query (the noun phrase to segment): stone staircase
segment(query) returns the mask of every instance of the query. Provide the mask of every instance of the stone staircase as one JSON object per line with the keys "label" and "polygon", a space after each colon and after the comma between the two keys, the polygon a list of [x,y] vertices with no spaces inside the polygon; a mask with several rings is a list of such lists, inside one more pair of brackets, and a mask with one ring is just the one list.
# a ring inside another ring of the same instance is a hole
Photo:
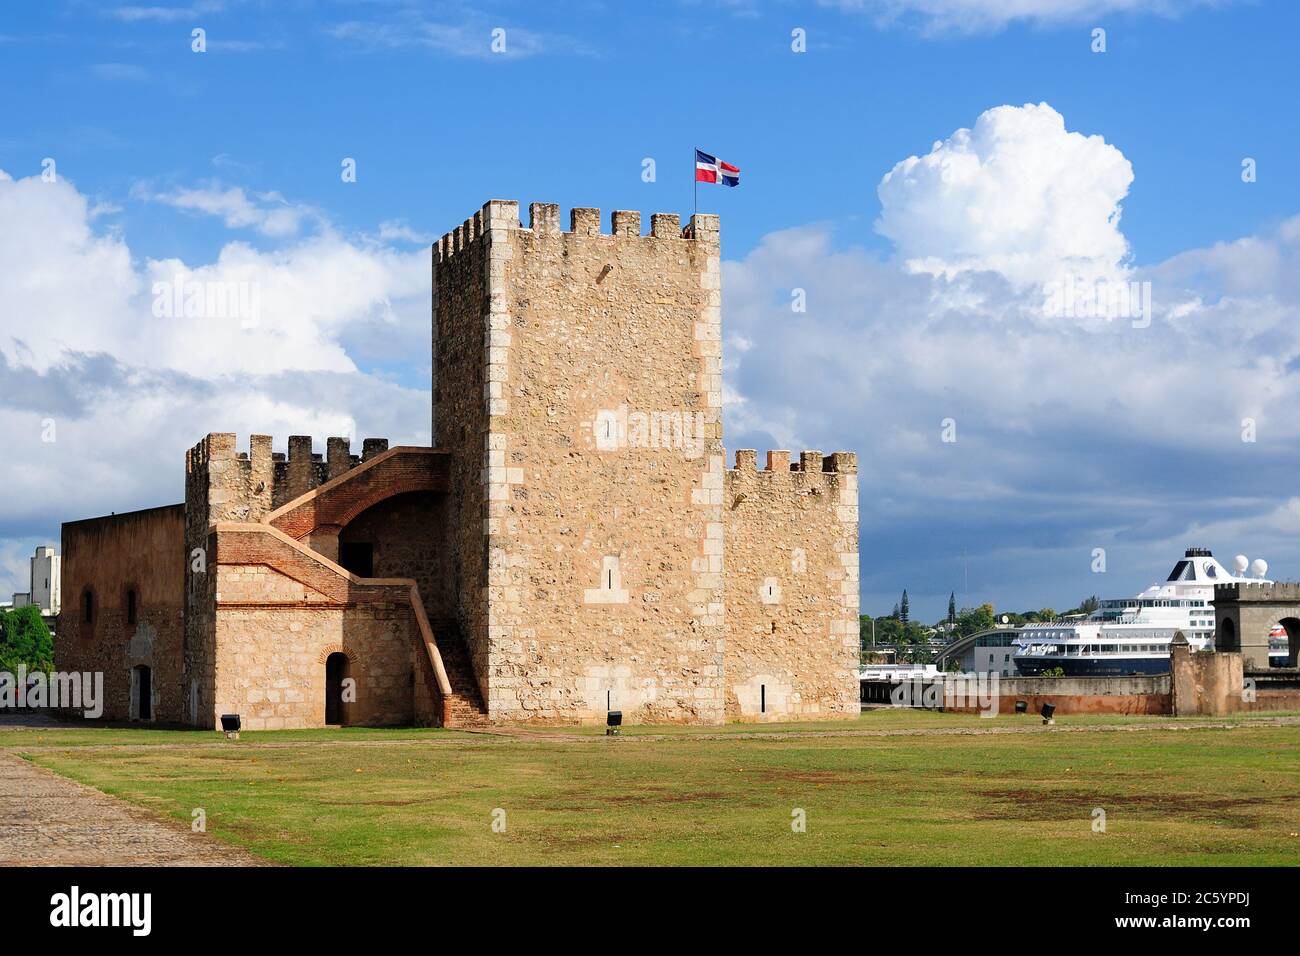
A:
{"label": "stone staircase", "polygon": [[447,701],[449,716],[446,726],[457,727],[487,726],[489,722],[487,710],[483,703],[467,648],[455,620],[430,621],[452,692]]}

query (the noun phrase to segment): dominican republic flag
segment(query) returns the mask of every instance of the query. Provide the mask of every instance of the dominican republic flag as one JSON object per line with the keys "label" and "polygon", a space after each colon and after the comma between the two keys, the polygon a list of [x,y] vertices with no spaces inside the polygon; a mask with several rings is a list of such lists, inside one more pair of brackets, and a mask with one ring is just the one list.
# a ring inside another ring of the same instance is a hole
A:
{"label": "dominican republic flag", "polygon": [[696,149],[696,173],[695,178],[697,182],[720,184],[732,187],[738,186],[740,173],[739,168],[721,161],[715,157]]}

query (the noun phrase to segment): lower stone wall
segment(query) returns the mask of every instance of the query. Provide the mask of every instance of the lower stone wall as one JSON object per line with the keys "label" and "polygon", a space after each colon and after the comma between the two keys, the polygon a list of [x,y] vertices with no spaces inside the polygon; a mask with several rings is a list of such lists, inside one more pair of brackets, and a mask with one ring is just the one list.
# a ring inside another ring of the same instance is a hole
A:
{"label": "lower stone wall", "polygon": [[[412,603],[412,581],[397,579],[360,579],[266,525],[220,524],[216,533],[215,707],[209,719],[217,727],[222,713],[239,713],[247,729],[308,728],[326,726],[326,673],[329,656],[338,653],[346,658],[344,677],[355,680],[355,701],[341,706],[340,723],[377,726],[416,723],[415,654],[425,652],[422,634]],[[436,702],[425,700],[419,716],[427,721]]]}
{"label": "lower stone wall", "polygon": [[[1029,715],[1037,715],[1045,703],[1055,705],[1055,715],[1088,714],[1142,714],[1165,715],[1172,713],[1172,700],[1169,674],[1150,677],[1043,678],[1001,678],[998,683],[997,713],[1014,715],[1017,701],[1025,701]],[[945,710],[957,712],[977,712],[981,709],[976,702],[959,702],[948,697],[945,701]]]}
{"label": "lower stone wall", "polygon": [[1263,712],[1300,711],[1300,689],[1290,689],[1286,690],[1257,690],[1254,700],[1243,700],[1239,709],[1244,712]]}
{"label": "lower stone wall", "polygon": [[347,659],[344,676],[355,680],[355,702],[343,704],[339,716],[343,725],[385,726],[414,723],[413,650],[417,638],[415,623],[408,606],[377,603],[353,606],[233,608],[217,607],[217,713],[240,713],[243,727],[250,730],[324,727],[326,723],[326,661],[331,654],[342,653]]}
{"label": "lower stone wall", "polygon": [[738,450],[736,468],[724,474],[724,577],[728,634],[724,658],[727,719],[749,722],[839,718],[858,714],[858,661],[859,657],[857,481],[855,456],[842,453],[834,456],[835,471],[824,471],[820,453],[806,452],[792,469],[788,452],[771,452],[765,469],[757,470],[753,450]]}

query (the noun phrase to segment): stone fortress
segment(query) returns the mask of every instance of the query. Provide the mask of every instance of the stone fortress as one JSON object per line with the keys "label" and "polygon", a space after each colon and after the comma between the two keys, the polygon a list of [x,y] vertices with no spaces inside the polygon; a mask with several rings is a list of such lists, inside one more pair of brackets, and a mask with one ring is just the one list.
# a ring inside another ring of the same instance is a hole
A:
{"label": "stone fortress", "polygon": [[273,452],[270,436],[252,435],[245,451],[232,433],[211,433],[187,453],[185,503],[63,525],[63,611],[56,650],[57,669],[105,673],[105,717],[217,726],[221,714],[238,713],[248,730],[358,724],[592,723],[619,709],[628,723],[821,719],[858,713],[858,520],[856,455],[770,451],[761,470],[754,450],[739,450],[728,469],[722,442],[722,355],[719,217],[654,214],[644,236],[639,212],[615,211],[604,234],[598,209],[572,209],[567,232],[555,205],[533,204],[525,227],[516,202],[492,201],[433,246],[432,447],[394,447],[368,438],[355,456],[346,438],[329,438],[319,454],[308,436],[290,437],[286,454]]}

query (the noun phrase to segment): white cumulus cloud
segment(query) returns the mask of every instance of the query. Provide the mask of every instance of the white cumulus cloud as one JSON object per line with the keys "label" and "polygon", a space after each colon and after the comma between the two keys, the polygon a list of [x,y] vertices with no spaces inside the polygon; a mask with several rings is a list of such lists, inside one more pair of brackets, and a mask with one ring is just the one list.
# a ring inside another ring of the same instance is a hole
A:
{"label": "white cumulus cloud", "polygon": [[[348,240],[326,225],[318,235],[260,250],[244,242],[229,242],[212,261],[138,258],[124,236],[98,225],[88,198],[66,179],[45,183],[37,176],[15,180],[0,170],[0,221],[27,227],[0,230],[0,430],[7,446],[0,467],[0,595],[21,588],[11,559],[38,543],[57,542],[60,521],[180,501],[183,496],[184,451],[210,430],[271,434],[282,451],[289,434],[312,434],[320,444],[330,435],[387,437],[400,444],[428,442],[428,357],[429,251],[397,249],[368,238]],[[246,316],[238,308],[240,290],[256,304],[256,314]],[[170,290],[181,288],[179,310]]]}
{"label": "white cumulus cloud", "polygon": [[907,157],[886,174],[876,190],[883,208],[875,228],[894,242],[911,269],[940,275],[979,270],[995,271],[1017,282],[1043,282],[1066,272],[1089,276],[1118,275],[1130,248],[1120,229],[1121,202],[1133,180],[1133,169],[1120,150],[1100,137],[1067,130],[1063,116],[1046,103],[996,107],[981,114],[971,129],[961,128],[933,146],[928,155]]}

